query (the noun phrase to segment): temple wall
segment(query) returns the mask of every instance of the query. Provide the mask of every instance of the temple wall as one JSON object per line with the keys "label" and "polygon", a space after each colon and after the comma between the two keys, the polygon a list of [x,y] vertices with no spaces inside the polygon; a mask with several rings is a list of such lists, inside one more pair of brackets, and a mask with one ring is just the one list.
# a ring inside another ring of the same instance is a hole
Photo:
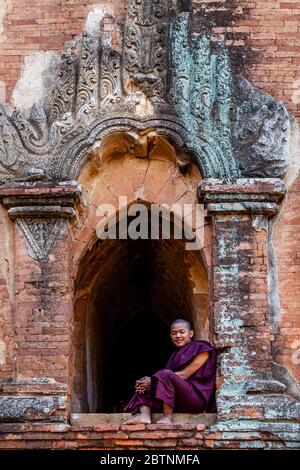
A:
{"label": "temple wall", "polygon": [[[300,4],[296,1],[283,2],[279,0],[270,1],[260,0],[253,1],[231,0],[225,2],[221,1],[217,2],[194,0],[193,4],[196,13],[194,23],[195,31],[201,30],[198,21],[205,16],[208,30],[215,34],[216,38],[225,38],[226,44],[231,51],[231,55],[236,72],[240,73],[253,84],[279,100],[283,100],[290,111],[300,120],[299,83],[295,85],[295,81],[300,79],[300,32],[299,28],[300,10]],[[298,89],[298,99],[296,99]]]}
{"label": "temple wall", "polygon": [[14,302],[14,251],[13,247],[14,235],[14,230],[12,222],[10,221],[4,208],[0,208],[0,219],[0,313],[0,375],[2,379],[7,379],[13,376],[13,359],[14,325],[13,327],[14,320],[13,316]]}
{"label": "temple wall", "polygon": [[[74,345],[74,365],[72,365],[74,386],[72,412],[86,411],[86,364],[87,344],[86,329],[89,316],[94,318],[94,309],[98,308],[98,316],[108,312],[112,319],[112,328],[117,332],[123,317],[130,319],[137,311],[139,303],[138,293],[131,281],[131,273],[133,269],[135,256],[128,257],[126,241],[111,240],[109,245],[104,241],[99,245],[96,234],[100,234],[99,225],[104,218],[99,211],[102,205],[110,204],[114,209],[116,224],[118,223],[120,203],[128,207],[133,203],[162,205],[189,204],[191,211],[195,212],[197,201],[197,186],[202,177],[194,164],[184,176],[176,168],[176,156],[174,148],[163,138],[155,139],[148,158],[139,158],[132,152],[117,153],[116,148],[126,147],[126,139],[112,137],[104,153],[112,155],[101,162],[103,155],[96,147],[78,179],[84,193],[83,208],[77,222],[72,229],[71,238],[71,277],[75,284]],[[177,307],[184,297],[186,304],[182,308],[180,315],[186,317],[192,316],[197,336],[207,340],[212,340],[212,332],[209,326],[208,288],[206,271],[209,267],[211,260],[211,238],[209,224],[199,230],[203,244],[202,251],[189,251],[182,248],[180,256],[175,247],[167,243],[158,256],[159,267],[153,259],[156,281],[162,288],[152,284],[148,286],[156,314],[163,311],[163,317],[169,323]],[[101,327],[90,327],[87,340],[94,345],[98,341],[97,332]],[[100,291],[104,297],[94,299],[95,292]],[[116,307],[114,300],[117,292],[119,302]],[[191,290],[190,303],[185,297]],[[204,268],[200,261],[203,256]],[[124,251],[120,251],[121,243]],[[112,330],[109,335],[113,338]],[[197,221],[193,215],[193,222]]]}
{"label": "temple wall", "polygon": [[280,330],[275,333],[274,350],[274,360],[280,364],[286,365],[288,369],[299,382],[300,378],[299,356],[300,340],[299,342],[300,313],[300,245],[300,177],[299,175],[289,189],[281,211],[275,223],[273,234],[273,244],[278,265],[278,271],[277,275],[279,290],[279,303],[278,318]]}
{"label": "temple wall", "polygon": [[[64,420],[68,410],[69,386],[74,350],[70,340],[69,325],[72,319],[73,283],[82,254],[92,236],[98,220],[96,210],[99,203],[117,202],[117,195],[129,196],[129,202],[138,198],[161,203],[179,201],[196,202],[197,181],[201,179],[197,169],[193,174],[188,191],[182,185],[183,176],[172,174],[173,166],[160,158],[146,159],[122,155],[122,163],[112,160],[99,171],[96,151],[84,168],[79,179],[84,191],[83,205],[55,246],[48,260],[41,263],[31,258],[19,228],[15,229],[4,207],[0,206],[0,379],[7,382],[0,391],[13,396],[17,387],[16,381],[23,381],[23,393],[47,393],[55,411],[51,419]],[[254,233],[250,248],[244,243],[238,248],[246,253],[242,260],[250,260],[254,278],[247,288],[251,298],[251,306],[237,298],[238,290],[234,291],[232,306],[239,303],[241,313],[247,313],[249,323],[257,321],[257,327],[266,327],[267,346],[257,338],[250,346],[254,348],[263,347],[255,365],[260,373],[264,368],[264,354],[271,353],[274,376],[288,387],[288,393],[300,398],[300,335],[300,143],[297,129],[300,122],[300,3],[296,0],[251,1],[233,0],[223,1],[193,0],[194,15],[193,26],[194,34],[211,33],[215,40],[224,39],[230,53],[234,72],[246,78],[255,86],[284,102],[288,110],[296,118],[293,122],[290,144],[290,165],[285,179],[288,190],[278,215],[270,222],[269,232],[263,229]],[[53,73],[65,43],[80,36],[85,26],[91,33],[104,15],[104,29],[112,33],[112,46],[118,48],[122,36],[127,4],[127,0],[0,0],[0,101],[22,107],[26,112],[35,100],[46,105],[44,89],[50,88]],[[104,433],[103,438],[111,442],[107,445],[123,448],[123,444],[131,446],[144,446],[144,438],[117,428],[89,430]],[[202,446],[211,447],[219,438],[218,434],[205,438],[199,434],[200,429],[195,426],[182,435],[182,441],[166,435],[170,447]],[[265,420],[271,417],[257,410],[254,393],[253,405],[244,404],[245,416]],[[207,267],[212,265],[211,227],[207,227],[204,249]],[[224,240],[229,253],[234,247],[229,234]],[[65,427],[71,441],[80,437],[71,434],[77,429]],[[269,273],[267,281],[255,275],[260,272]],[[64,301],[59,305],[53,304],[51,299],[56,296]],[[247,227],[252,234],[251,215],[247,215]],[[172,0],[183,8],[188,2],[181,0]],[[285,411],[279,410],[278,416],[285,420]],[[8,426],[7,432],[22,432],[21,427],[16,431]],[[271,330],[267,322],[268,311],[271,319]],[[152,441],[147,441],[146,447],[153,447]],[[154,432],[152,438],[155,446],[157,442]],[[227,446],[225,441],[215,446]],[[77,442],[68,446],[80,447]],[[61,447],[67,447],[62,438]],[[226,256],[221,253],[220,257],[226,261]],[[225,248],[220,242],[219,251]],[[230,283],[223,287],[230,290]],[[36,442],[27,446],[37,447]],[[264,440],[261,435],[257,442]],[[24,446],[25,438],[19,446]],[[93,447],[93,442],[86,445]]]}
{"label": "temple wall", "polygon": [[[268,2],[264,0],[249,1],[233,0],[225,1],[193,0],[193,7],[195,16],[193,28],[196,33],[203,29],[213,33],[217,39],[225,36],[226,44],[230,50],[236,72],[240,73],[253,83],[279,100],[283,100],[296,117],[300,120],[300,102],[299,91],[300,85],[294,82],[300,79],[300,34],[299,30],[300,6],[298,1],[283,2],[279,0]],[[82,32],[88,12],[96,9],[99,15],[105,12],[112,15],[121,23],[126,17],[126,0],[89,0],[1,0],[0,21],[2,32],[0,26],[0,81],[6,85],[6,101],[10,100],[15,86],[23,71],[25,59],[32,54],[50,51],[60,53],[65,42],[71,40]],[[108,19],[106,23],[108,31],[111,27]],[[2,84],[2,97],[4,92]]]}
{"label": "temple wall", "polygon": [[[194,14],[193,28],[195,33],[210,32],[216,40],[224,38],[229,49],[235,72],[240,73],[254,84],[279,100],[283,100],[289,110],[300,122],[300,5],[298,1],[283,2],[279,0],[268,2],[261,0],[255,2],[234,0],[216,2],[195,0],[193,4]],[[126,0],[105,1],[63,0],[1,0],[0,17],[0,101],[6,101],[29,108],[34,100],[43,100],[43,86],[50,79],[47,73],[55,64],[65,42],[71,40],[81,34],[89,12],[93,12],[88,18],[88,28],[92,30],[97,19],[105,14],[114,16],[120,26],[116,28],[108,16],[105,21],[106,29],[115,31],[113,39],[117,45],[126,13]],[[280,295],[279,299],[275,300],[281,330],[279,334],[275,332],[274,355],[276,362],[286,365],[296,378],[300,379],[299,365],[292,362],[293,349],[298,338],[300,297],[299,291],[300,277],[300,220],[296,213],[299,207],[300,193],[300,175],[291,185],[274,230],[274,259],[278,264],[278,272],[275,276]],[[299,142],[296,142],[294,152],[295,168],[293,180],[298,173],[300,157]],[[6,296],[6,274],[2,272],[4,276],[2,287],[4,296]]]}
{"label": "temple wall", "polygon": [[[25,449],[78,450],[161,450],[172,450],[197,451],[213,449],[280,449],[297,447],[297,431],[290,433],[291,439],[285,446],[280,438],[273,435],[275,425],[266,423],[264,429],[259,432],[251,430],[251,426],[246,432],[239,433],[239,424],[233,425],[229,431],[224,425],[225,432],[223,433],[214,428],[214,417],[206,415],[196,423],[191,419],[187,424],[187,416],[178,416],[179,423],[172,425],[129,425],[117,423],[103,424],[98,422],[92,423],[93,419],[86,416],[78,422],[75,416],[71,425],[67,424],[2,424],[0,431],[0,449],[10,450]],[[285,440],[284,427],[279,425],[279,434]]]}

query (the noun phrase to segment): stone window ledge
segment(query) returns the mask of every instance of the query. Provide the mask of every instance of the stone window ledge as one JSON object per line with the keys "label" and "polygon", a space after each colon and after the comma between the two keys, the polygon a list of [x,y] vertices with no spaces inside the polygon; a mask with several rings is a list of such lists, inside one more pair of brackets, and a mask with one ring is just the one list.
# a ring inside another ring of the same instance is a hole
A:
{"label": "stone window ledge", "polygon": [[217,419],[217,414],[208,414],[204,413],[198,414],[176,413],[174,415],[174,420],[173,424],[164,425],[156,424],[156,422],[160,419],[162,415],[158,413],[152,414],[152,425],[126,425],[125,423],[132,415],[128,413],[78,413],[70,415],[70,424],[77,427],[84,426],[82,427],[88,426],[100,428],[102,426],[104,427],[112,425],[121,428],[125,426],[129,428],[135,426],[151,428],[156,427],[173,427],[177,428],[184,427],[188,427],[195,428],[199,425],[206,428],[214,424]]}

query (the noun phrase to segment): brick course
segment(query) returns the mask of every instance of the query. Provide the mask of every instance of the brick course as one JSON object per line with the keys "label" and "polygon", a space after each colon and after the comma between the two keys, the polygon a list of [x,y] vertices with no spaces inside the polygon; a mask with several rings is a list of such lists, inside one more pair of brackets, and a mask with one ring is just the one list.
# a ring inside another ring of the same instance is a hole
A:
{"label": "brick course", "polygon": [[[253,83],[279,100],[284,100],[289,110],[300,120],[300,97],[295,104],[292,98],[300,87],[295,81],[300,79],[300,5],[299,1],[283,2],[279,0],[269,2],[261,0],[251,1],[228,0],[224,7],[224,1],[194,0],[193,5],[195,18],[193,28],[195,33],[208,29],[217,38],[224,38],[231,52],[235,72],[240,73]],[[11,99],[12,92],[21,72],[24,57],[36,51],[62,51],[64,43],[80,35],[82,31],[88,12],[97,5],[108,8],[120,23],[125,19],[127,0],[116,0],[108,2],[104,0],[32,0],[6,0],[6,11],[3,21],[3,31],[0,37],[0,80],[6,84],[7,102]]]}
{"label": "brick course", "polygon": [[209,426],[200,424],[176,424],[167,426],[157,425],[139,425],[139,431],[131,430],[126,426],[120,424],[91,426],[73,425],[58,425],[45,423],[32,425],[26,424],[6,424],[0,425],[0,449],[10,450],[21,449],[71,449],[78,450],[83,449],[87,450],[98,449],[120,450],[128,448],[139,450],[163,449],[190,450],[196,450],[216,448],[237,449],[243,448],[254,449],[258,447],[267,449],[293,447],[293,443],[297,443],[297,431],[289,433],[289,439],[284,443],[276,433],[264,432],[254,432],[250,430],[246,432],[235,431],[222,433],[211,430]]}
{"label": "brick course", "polygon": [[[6,261],[9,251],[7,231],[10,224],[4,210],[0,222],[0,307],[1,311],[0,328],[6,344],[5,359],[0,360],[1,378],[51,376],[59,383],[66,384],[68,380],[65,356],[70,349],[66,318],[70,309],[67,286],[63,270],[60,274],[61,285],[51,287],[51,274],[56,268],[58,259],[62,260],[68,270],[67,253],[57,248],[42,274],[34,261],[29,263],[24,240],[17,232],[18,255],[14,265],[15,273],[8,270]],[[252,83],[284,103],[300,123],[300,1],[228,1],[224,7],[224,1],[194,0],[193,5],[195,17],[193,30],[196,35],[204,29],[212,33],[215,39],[224,38],[231,54],[234,71],[248,78]],[[21,73],[25,57],[39,51],[61,52],[65,43],[81,34],[88,12],[97,5],[108,6],[120,25],[125,18],[127,1],[121,0],[107,1],[67,0],[7,0],[2,32],[0,36],[0,99],[12,102],[12,93]],[[276,362],[284,365],[300,381],[300,366],[292,362],[296,341],[300,339],[300,215],[300,175],[289,190],[276,225],[273,238],[278,267],[279,292],[281,312],[279,320],[280,330],[271,337],[273,357]],[[118,426],[114,428],[83,430],[68,429],[62,436],[57,429],[51,427],[42,431],[49,440],[47,444],[41,442],[37,429],[30,434],[28,428],[15,436],[16,429],[11,428],[4,444],[0,439],[0,448],[35,448],[46,445],[58,448],[130,447],[150,448],[159,443],[163,446],[182,448],[225,446],[236,446],[220,439],[220,435],[212,434],[203,435],[193,429],[182,431],[176,430],[176,439],[170,430],[158,431],[154,428],[147,429],[147,436],[144,428],[127,430]],[[253,244],[240,246],[241,251],[251,250],[251,275],[247,273],[252,310],[249,314],[249,322],[261,318],[261,310],[266,316],[267,306],[267,287],[264,275],[267,269],[266,236],[265,231],[254,236]],[[125,185],[123,194],[133,193],[139,186],[139,175],[128,169],[128,181],[111,177],[118,194],[121,184]],[[44,323],[42,307],[44,300],[50,298],[53,289],[62,293],[65,304],[53,307]],[[83,247],[93,230],[92,225],[81,232],[79,240],[74,240],[74,262],[81,256]],[[164,172],[154,169],[158,177],[147,182],[148,189],[160,194]],[[14,366],[13,340],[7,338],[14,338],[18,346]],[[255,443],[258,439],[264,447],[264,436],[248,438]],[[261,335],[269,335],[268,327],[262,323]],[[45,298],[36,298],[37,285]],[[16,305],[12,304],[12,290],[16,291]],[[261,356],[261,370],[265,366],[263,350]],[[16,325],[13,316],[17,307],[18,313]],[[16,285],[12,286],[12,274],[16,278]],[[242,411],[252,416],[255,410]],[[164,192],[174,190],[166,185]],[[111,26],[108,19],[106,26],[108,30]],[[152,167],[162,165],[155,162]],[[210,256],[208,243],[207,258]],[[257,419],[261,416],[257,409]],[[178,184],[175,191],[181,190]],[[140,166],[147,164],[141,161]]]}
{"label": "brick course", "polygon": [[300,201],[300,177],[298,177],[290,189],[283,203],[282,210],[274,230],[273,241],[278,264],[279,298],[280,296],[280,330],[276,333],[273,348],[274,357],[275,361],[286,366],[292,373],[295,378],[300,382],[300,369],[299,364],[292,360],[294,352],[300,349],[300,266],[299,262],[300,256],[300,219],[299,215]]}

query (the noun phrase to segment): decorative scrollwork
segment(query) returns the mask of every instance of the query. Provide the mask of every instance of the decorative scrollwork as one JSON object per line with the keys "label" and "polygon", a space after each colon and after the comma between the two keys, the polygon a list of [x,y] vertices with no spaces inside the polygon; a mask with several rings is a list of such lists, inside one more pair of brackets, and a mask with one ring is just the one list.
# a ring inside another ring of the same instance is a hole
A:
{"label": "decorative scrollwork", "polygon": [[101,107],[109,106],[121,103],[124,98],[124,94],[122,88],[121,65],[121,55],[116,51],[112,50],[110,42],[110,35],[107,33],[103,33],[102,40],[100,70],[100,91]]}
{"label": "decorative scrollwork", "polygon": [[33,104],[29,120],[25,119],[20,110],[15,109],[11,117],[11,122],[13,123],[17,130],[24,146],[28,151],[36,154],[43,155],[49,152],[49,134],[46,114],[43,108],[37,104]]}
{"label": "decorative scrollwork", "polygon": [[46,98],[47,113],[41,105],[34,105],[28,120],[23,112],[16,110],[11,114],[2,107],[0,111],[0,182],[11,180],[43,178],[45,173],[47,179],[58,181],[63,177],[76,177],[80,171],[84,150],[102,136],[105,129],[126,127],[125,122],[139,122],[138,126],[144,131],[149,122],[154,122],[158,133],[162,130],[170,132],[170,138],[174,138],[173,128],[179,129],[181,134],[175,137],[183,142],[201,169],[203,176],[228,179],[243,176],[265,176],[276,177],[284,174],[287,166],[287,140],[289,128],[289,117],[284,105],[252,87],[247,81],[233,77],[227,51],[222,43],[212,44],[210,38],[204,35],[194,40],[190,33],[190,13],[169,12],[169,0],[128,0],[128,12],[125,28],[124,43],[118,52],[112,48],[110,33],[104,30],[103,25],[99,25],[99,38],[84,32],[82,39],[68,44],[62,56],[51,97]]}
{"label": "decorative scrollwork", "polygon": [[239,176],[239,169],[234,158],[231,143],[231,124],[229,119],[231,102],[231,77],[228,59],[223,48],[220,48],[213,54],[209,38],[205,36],[201,37],[195,41],[189,40],[189,17],[188,13],[182,13],[175,20],[172,27],[172,82],[170,90],[170,98],[178,114],[182,116],[188,129],[189,138],[187,142],[187,147],[196,157],[204,175],[211,177],[231,178]]}
{"label": "decorative scrollwork", "polygon": [[65,223],[65,220],[61,218],[30,218],[26,217],[17,219],[17,224],[24,234],[27,242],[32,252],[32,257],[40,261],[47,257],[55,241],[58,237]]}
{"label": "decorative scrollwork", "polygon": [[18,132],[13,125],[5,108],[1,104],[0,109],[0,182],[2,183],[10,179],[25,175],[29,167],[29,159],[28,154],[22,143]]}
{"label": "decorative scrollwork", "polygon": [[133,81],[148,98],[161,99],[165,99],[166,87],[167,65],[167,53],[168,49],[167,44],[168,37],[167,33],[168,27],[167,23],[168,17],[168,4],[167,0],[130,0],[128,6],[128,15],[126,23],[125,42],[125,69],[129,74]]}
{"label": "decorative scrollwork", "polygon": [[98,81],[99,77],[98,64],[98,41],[87,33],[85,32],[82,39],[81,46],[81,51],[79,63],[79,75],[77,92],[76,97],[76,114],[79,121],[83,116],[86,118],[98,108]]}
{"label": "decorative scrollwork", "polygon": [[58,79],[55,87],[53,91],[53,96],[50,114],[50,122],[51,124],[62,119],[66,113],[73,112],[76,95],[76,84],[78,63],[77,58],[72,49],[66,51],[62,56],[58,72]]}
{"label": "decorative scrollwork", "polygon": [[283,102],[276,102],[273,98],[254,87],[244,79],[236,78],[236,101],[239,111],[234,130],[234,144],[236,159],[239,161],[242,173],[247,176],[266,177],[264,176],[277,177],[283,175],[287,168],[288,161],[287,132],[289,128],[289,116]]}

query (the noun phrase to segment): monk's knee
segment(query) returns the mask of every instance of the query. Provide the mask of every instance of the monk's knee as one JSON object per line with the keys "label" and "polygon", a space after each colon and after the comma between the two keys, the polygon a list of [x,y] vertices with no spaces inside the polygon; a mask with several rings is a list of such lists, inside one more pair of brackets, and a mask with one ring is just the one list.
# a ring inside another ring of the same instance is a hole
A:
{"label": "monk's knee", "polygon": [[172,380],[175,375],[175,374],[172,370],[168,369],[162,369],[155,374],[157,378],[159,378],[161,380]]}

